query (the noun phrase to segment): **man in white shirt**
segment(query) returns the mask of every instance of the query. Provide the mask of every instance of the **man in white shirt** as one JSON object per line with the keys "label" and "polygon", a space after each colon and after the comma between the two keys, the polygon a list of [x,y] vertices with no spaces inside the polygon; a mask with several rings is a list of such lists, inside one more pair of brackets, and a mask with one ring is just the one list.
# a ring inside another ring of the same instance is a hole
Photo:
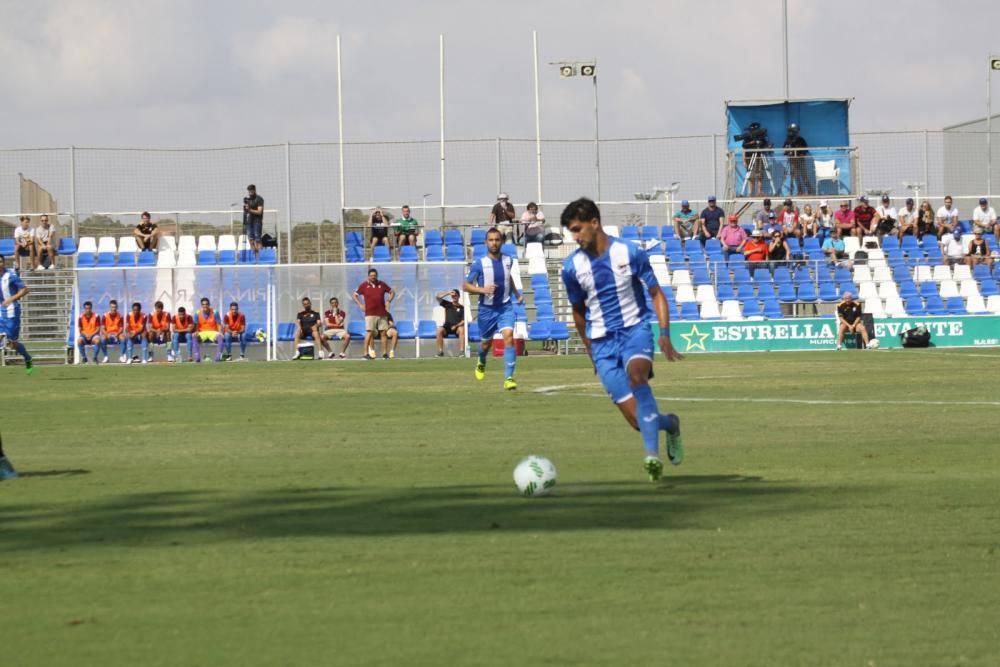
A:
{"label": "man in white shirt", "polygon": [[958,226],[958,209],[952,206],[953,202],[951,195],[944,198],[944,205],[937,210],[936,217],[936,223],[938,230],[939,239],[943,239],[946,234],[954,233]]}
{"label": "man in white shirt", "polygon": [[876,208],[880,221],[877,230],[879,237],[894,232],[898,226],[897,210],[891,204],[891,199],[887,194],[882,196],[880,206]]}
{"label": "man in white shirt", "polygon": [[965,257],[966,249],[961,242],[961,235],[960,230],[955,232],[947,234],[942,238],[942,250],[949,265],[953,265],[966,263]]}
{"label": "man in white shirt", "polygon": [[19,220],[20,224],[14,231],[15,251],[15,269],[19,274],[24,268],[22,258],[28,258],[28,269],[34,270],[36,266],[36,256],[33,230],[30,227],[30,217],[21,215]]}
{"label": "man in white shirt", "polygon": [[905,235],[915,235],[917,231],[917,221],[918,217],[913,198],[907,198],[904,207],[898,210],[897,234],[900,239]]}
{"label": "man in white shirt", "polygon": [[973,231],[982,230],[984,234],[992,233],[996,236],[998,244],[1000,244],[1000,226],[997,225],[997,215],[994,209],[990,206],[987,198],[980,198],[978,207],[974,210],[972,218],[973,224]]}
{"label": "man in white shirt", "polygon": [[37,266],[42,269],[49,268],[56,269],[56,256],[57,256],[55,244],[56,240],[55,230],[51,227],[48,215],[41,215],[39,226],[34,229],[34,237]]}

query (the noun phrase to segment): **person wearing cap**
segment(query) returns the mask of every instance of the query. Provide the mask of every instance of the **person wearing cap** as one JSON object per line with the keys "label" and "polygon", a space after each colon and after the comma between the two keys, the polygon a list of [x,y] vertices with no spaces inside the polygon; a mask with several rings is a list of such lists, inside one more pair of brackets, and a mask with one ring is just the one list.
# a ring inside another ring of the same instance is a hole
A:
{"label": "person wearing cap", "polygon": [[967,255],[967,263],[971,269],[980,264],[984,264],[991,268],[993,262],[988,242],[983,238],[984,234],[984,230],[977,227],[974,231],[974,238],[969,244]]}
{"label": "person wearing cap", "polygon": [[750,238],[744,246],[742,252],[746,261],[748,270],[752,273],[757,268],[767,268],[768,245],[763,238],[763,233],[761,229],[756,229],[751,232]]}
{"label": "person wearing cap", "polygon": [[905,206],[898,211],[897,235],[901,241],[903,235],[915,235],[917,232],[917,223],[918,213],[914,206],[914,202],[913,198],[907,198],[905,202]]}
{"label": "person wearing cap", "polygon": [[997,224],[997,216],[995,210],[990,206],[987,198],[980,198],[979,205],[973,212],[972,220],[974,229],[981,229],[985,234],[992,233],[996,236],[998,244],[1000,241],[1000,229]]}
{"label": "person wearing cap", "polygon": [[944,204],[936,211],[936,221],[938,237],[943,240],[946,234],[954,233],[959,227],[959,213],[957,208],[953,206],[953,198],[949,195],[944,198]]}
{"label": "person wearing cap", "polygon": [[765,198],[762,202],[762,210],[758,211],[754,218],[754,224],[757,229],[763,229],[769,222],[769,215],[773,216],[772,203],[770,198]]}
{"label": "person wearing cap", "polygon": [[781,224],[778,220],[775,212],[771,211],[768,215],[767,222],[762,229],[764,237],[769,238],[773,233],[783,234],[783,229]]}
{"label": "person wearing cap", "polygon": [[675,235],[678,239],[685,240],[700,238],[701,228],[701,222],[698,216],[690,207],[690,202],[686,199],[681,201],[681,207],[679,211],[675,212],[673,220]]}
{"label": "person wearing cap", "polygon": [[729,224],[720,230],[718,237],[721,243],[723,251],[727,258],[733,254],[742,254],[744,246],[747,240],[747,236],[746,232],[739,224],[738,216],[734,215],[730,215],[728,219]]}
{"label": "person wearing cap", "polygon": [[891,204],[891,200],[888,194],[884,194],[881,199],[881,204],[875,209],[878,215],[880,220],[876,231],[880,237],[894,232],[898,236],[896,229],[898,224],[897,213],[896,209]]}
{"label": "person wearing cap", "polygon": [[821,250],[829,261],[833,263],[847,259],[846,246],[841,236],[840,228],[834,226],[830,231],[830,236],[824,240]]}
{"label": "person wearing cap", "polygon": [[717,199],[715,195],[708,195],[706,208],[701,211],[699,218],[701,229],[701,237],[703,242],[708,239],[713,238],[718,238],[725,216],[724,210],[717,206]]}
{"label": "person wearing cap", "polygon": [[264,211],[264,199],[257,192],[254,184],[249,184],[247,188],[247,196],[243,199],[244,215],[244,230],[250,249],[258,254],[262,247],[261,243]]}
{"label": "person wearing cap", "polygon": [[861,238],[865,236],[872,236],[876,234],[880,220],[877,211],[869,205],[869,200],[866,195],[862,195],[859,199],[859,205],[854,209],[855,235]]}
{"label": "person wearing cap", "polygon": [[799,213],[791,199],[786,199],[783,203],[783,207],[777,216],[778,222],[781,226],[783,234],[786,238],[793,235],[799,238],[802,238],[802,232],[799,226]]}
{"label": "person wearing cap", "polygon": [[506,193],[500,193],[497,197],[497,202],[492,208],[489,217],[489,223],[491,227],[495,227],[500,231],[505,242],[509,240],[513,240],[512,226],[515,219],[515,210]]}
{"label": "person wearing cap", "polygon": [[855,227],[854,213],[852,209],[850,200],[843,200],[839,205],[838,209],[834,214],[834,221],[835,225],[840,231],[842,238],[853,235]]}
{"label": "person wearing cap", "polygon": [[816,230],[815,234],[820,245],[821,246],[831,234],[834,224],[834,216],[828,204],[827,200],[821,200],[816,214],[816,219],[815,226]]}
{"label": "person wearing cap", "polygon": [[792,195],[806,195],[811,194],[812,190],[808,175],[806,158],[809,154],[807,141],[801,136],[799,125],[795,123],[788,124],[786,140],[783,145],[784,153],[787,159],[791,178],[790,191]]}
{"label": "person wearing cap", "polygon": [[961,239],[961,230],[957,228],[952,232],[945,234],[941,237],[942,251],[945,256],[945,262],[950,265],[965,264],[967,263],[966,255],[967,247],[962,244]]}

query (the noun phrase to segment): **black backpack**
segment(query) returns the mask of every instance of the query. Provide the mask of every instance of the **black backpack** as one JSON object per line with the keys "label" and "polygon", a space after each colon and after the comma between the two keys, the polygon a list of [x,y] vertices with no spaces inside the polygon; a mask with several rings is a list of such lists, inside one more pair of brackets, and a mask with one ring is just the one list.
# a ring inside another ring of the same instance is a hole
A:
{"label": "black backpack", "polygon": [[931,338],[929,330],[925,326],[920,326],[916,328],[908,330],[900,334],[901,345],[906,348],[925,348],[929,347],[930,339]]}

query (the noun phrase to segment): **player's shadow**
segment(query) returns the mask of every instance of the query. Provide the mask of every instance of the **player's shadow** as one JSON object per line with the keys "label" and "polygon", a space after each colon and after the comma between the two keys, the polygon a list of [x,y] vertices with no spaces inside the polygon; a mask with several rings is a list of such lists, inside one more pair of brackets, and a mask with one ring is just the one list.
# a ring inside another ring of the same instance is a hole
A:
{"label": "player's shadow", "polygon": [[833,489],[733,475],[687,475],[669,478],[657,486],[639,482],[582,482],[558,486],[552,497],[533,499],[520,498],[511,484],[381,489],[372,487],[280,489],[242,493],[230,491],[184,491],[135,494],[75,505],[13,505],[0,512],[0,551],[91,544],[136,546],[299,537],[387,536],[413,534],[463,534],[492,531],[517,533],[539,531],[718,529],[770,515],[835,511],[842,488]]}
{"label": "player's shadow", "polygon": [[63,477],[91,474],[91,471],[86,469],[54,469],[52,470],[24,471],[19,472],[19,477],[28,478]]}

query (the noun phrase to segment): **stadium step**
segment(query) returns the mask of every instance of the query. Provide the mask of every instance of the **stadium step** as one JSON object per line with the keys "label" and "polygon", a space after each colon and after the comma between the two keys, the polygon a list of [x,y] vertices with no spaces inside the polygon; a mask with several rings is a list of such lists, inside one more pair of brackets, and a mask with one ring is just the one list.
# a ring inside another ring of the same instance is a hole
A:
{"label": "stadium step", "polygon": [[[30,291],[22,303],[21,339],[39,364],[65,364],[69,362],[69,346],[65,343],[73,305],[74,273],[71,269],[26,271],[21,276]],[[0,363],[5,364],[20,363],[20,357],[6,352]]]}

